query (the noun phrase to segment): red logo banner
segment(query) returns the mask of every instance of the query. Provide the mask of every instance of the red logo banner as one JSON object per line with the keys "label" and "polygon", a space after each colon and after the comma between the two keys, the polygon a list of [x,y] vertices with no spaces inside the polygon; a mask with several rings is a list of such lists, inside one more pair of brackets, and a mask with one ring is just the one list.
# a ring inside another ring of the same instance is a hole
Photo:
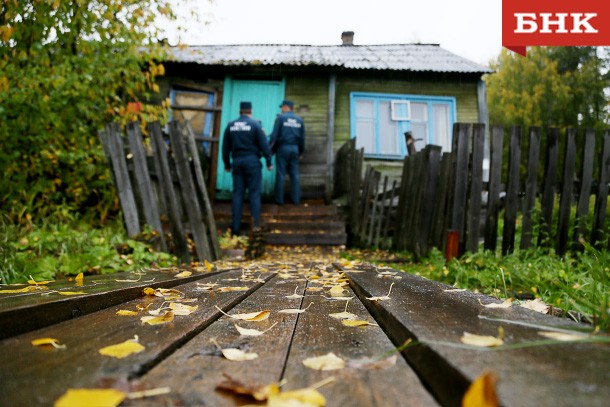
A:
{"label": "red logo banner", "polygon": [[525,56],[527,46],[599,46],[610,45],[610,1],[606,0],[502,0],[502,43],[504,47]]}

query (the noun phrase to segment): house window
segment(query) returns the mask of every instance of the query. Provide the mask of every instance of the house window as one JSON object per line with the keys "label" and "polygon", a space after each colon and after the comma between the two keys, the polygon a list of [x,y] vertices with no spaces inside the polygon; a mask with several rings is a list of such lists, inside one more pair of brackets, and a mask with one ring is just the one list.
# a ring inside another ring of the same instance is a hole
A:
{"label": "house window", "polygon": [[354,92],[350,95],[351,99],[351,111],[350,118],[351,138],[356,137],[357,148],[364,148],[365,156],[380,158],[399,159],[407,155],[405,132],[410,132],[416,141],[416,147],[418,151],[424,148],[428,144],[440,145],[445,153],[451,149],[451,129],[455,119],[455,98],[434,96],[379,94]]}
{"label": "house window", "polygon": [[[214,93],[210,92],[178,89],[171,89],[170,94],[171,109],[170,112],[170,119],[178,121],[184,124],[187,119],[189,121],[196,136],[203,137],[210,137],[213,130],[213,114],[209,108],[214,106]],[[204,141],[203,146],[207,152],[208,143]]]}

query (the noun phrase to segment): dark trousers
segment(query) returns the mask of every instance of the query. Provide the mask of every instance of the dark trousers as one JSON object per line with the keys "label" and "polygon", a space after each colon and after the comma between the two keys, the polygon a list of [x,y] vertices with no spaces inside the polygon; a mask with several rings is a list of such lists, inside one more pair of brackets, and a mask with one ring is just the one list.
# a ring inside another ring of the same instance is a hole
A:
{"label": "dark trousers", "polygon": [[237,157],[233,159],[232,166],[233,187],[232,198],[232,232],[236,234],[240,232],[244,198],[246,189],[248,190],[251,213],[254,227],[258,227],[260,222],[261,204],[262,166],[258,157],[251,155],[249,156]]}
{"label": "dark trousers", "polygon": [[284,183],[285,175],[288,174],[290,178],[290,198],[294,204],[300,204],[300,189],[299,166],[299,157],[298,146],[294,145],[283,145],[279,147],[276,156],[276,166],[277,170],[276,174],[275,193],[275,200],[277,204],[284,204]]}

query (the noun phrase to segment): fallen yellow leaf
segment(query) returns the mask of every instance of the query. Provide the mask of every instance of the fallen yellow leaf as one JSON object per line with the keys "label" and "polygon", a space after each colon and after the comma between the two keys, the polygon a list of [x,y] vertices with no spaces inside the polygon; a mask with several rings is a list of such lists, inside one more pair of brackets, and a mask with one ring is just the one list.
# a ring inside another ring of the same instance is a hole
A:
{"label": "fallen yellow leaf", "polygon": [[322,356],[308,358],[302,361],[305,366],[315,370],[322,370],[326,371],[331,370],[336,370],[345,368],[345,361],[331,352],[327,354]]}
{"label": "fallen yellow leaf", "polygon": [[394,282],[392,282],[390,286],[388,294],[385,296],[381,296],[367,297],[368,300],[373,301],[380,301],[389,300],[390,298],[389,296],[391,292]]}
{"label": "fallen yellow leaf", "polygon": [[30,286],[28,286],[21,289],[0,290],[0,294],[5,294],[22,293],[33,292],[41,290],[47,290],[48,288],[44,286],[34,285]]}
{"label": "fallen yellow leaf", "polygon": [[513,299],[511,298],[510,298],[505,300],[501,303],[500,304],[496,303],[483,304],[479,298],[479,303],[483,306],[489,308],[508,308],[512,306]]}
{"label": "fallen yellow leaf", "polygon": [[522,307],[539,312],[545,314],[548,312],[549,306],[543,302],[543,301],[538,298],[537,299],[531,300],[521,301],[519,305]]}
{"label": "fallen yellow leaf", "polygon": [[306,308],[302,309],[285,309],[278,311],[279,313],[294,314],[299,314],[305,312],[313,303],[312,301]]}
{"label": "fallen yellow leaf", "polygon": [[143,323],[147,323],[150,325],[155,325],[164,324],[173,321],[174,317],[174,316],[173,312],[166,312],[166,313],[160,316],[147,316],[141,317],[142,324]]}
{"label": "fallen yellow leaf", "polygon": [[216,289],[216,291],[221,292],[233,292],[246,291],[250,288],[243,286],[239,286],[241,287],[220,287]]}
{"label": "fallen yellow leaf", "polygon": [[143,289],[143,293],[144,295],[153,296],[155,295],[155,289],[154,289],[150,287],[147,287]]}
{"label": "fallen yellow leaf", "polygon": [[145,347],[137,342],[137,335],[135,340],[128,340],[124,342],[118,344],[112,345],[99,349],[99,353],[103,355],[108,356],[114,357],[120,359],[135,353],[139,353],[145,349]]}
{"label": "fallen yellow leaf", "polygon": [[277,325],[277,322],[267,329],[263,331],[261,331],[254,329],[249,329],[241,327],[236,324],[234,324],[235,327],[241,335],[246,336],[259,336],[265,333],[271,329],[276,325]]}
{"label": "fallen yellow leaf", "polygon": [[80,291],[76,292],[70,291],[57,291],[58,294],[66,296],[78,295],[82,295],[87,293]]}
{"label": "fallen yellow leaf", "polygon": [[256,359],[258,356],[258,354],[245,352],[239,349],[235,348],[226,348],[221,350],[223,356],[227,359],[233,361],[244,361]]}
{"label": "fallen yellow leaf", "polygon": [[85,406],[108,407],[116,407],[125,399],[126,395],[121,391],[113,389],[68,389],[60,398],[55,401],[54,407],[78,407]]}
{"label": "fallen yellow leaf", "polygon": [[467,390],[462,400],[462,407],[499,407],[499,402],[495,388],[498,378],[496,374],[492,372],[486,372],[473,381]]}
{"label": "fallen yellow leaf", "polygon": [[31,279],[26,282],[31,285],[45,285],[54,282],[54,280],[41,281],[37,282],[35,280]]}
{"label": "fallen yellow leaf", "polygon": [[352,313],[346,311],[344,312],[329,314],[330,317],[337,319],[342,319],[353,320],[357,318],[358,316]]}
{"label": "fallen yellow leaf", "polygon": [[345,319],[341,321],[343,325],[351,327],[359,327],[371,325],[375,325],[376,326],[378,324],[371,323],[365,320],[359,320]]}
{"label": "fallen yellow leaf", "polygon": [[34,346],[44,348],[48,348],[52,347],[58,349],[65,349],[67,345],[59,345],[59,341],[57,339],[53,338],[38,338],[40,339],[35,339],[30,342]]}
{"label": "fallen yellow leaf", "polygon": [[503,344],[503,340],[499,337],[487,336],[480,335],[468,333],[469,332],[464,332],[463,336],[460,339],[461,342],[465,344],[480,347],[494,347],[499,346]]}
{"label": "fallen yellow leaf", "polygon": [[208,260],[204,260],[204,264],[208,272],[211,272],[213,268],[213,266]]}
{"label": "fallen yellow leaf", "polygon": [[267,407],[320,407],[326,405],[326,401],[323,395],[315,389],[305,388],[307,389],[302,389],[272,394],[269,395],[267,402]]}
{"label": "fallen yellow leaf", "polygon": [[193,273],[189,271],[184,271],[175,275],[175,278],[182,278],[189,277]]}
{"label": "fallen yellow leaf", "polygon": [[137,313],[139,312],[128,310],[120,310],[116,312],[116,315],[123,316],[131,316],[139,314]]}
{"label": "fallen yellow leaf", "polygon": [[575,333],[549,332],[550,331],[539,331],[538,334],[547,338],[556,340],[569,342],[570,341],[578,341],[586,339],[588,336],[586,335]]}
{"label": "fallen yellow leaf", "polygon": [[84,276],[82,272],[75,277],[75,281],[77,286],[82,286],[84,282]]}
{"label": "fallen yellow leaf", "polygon": [[268,319],[271,311],[270,310],[266,310],[249,313],[232,314],[228,314],[223,311],[217,306],[215,306],[220,312],[229,317],[233,319],[243,320],[250,321],[262,321]]}
{"label": "fallen yellow leaf", "polygon": [[173,312],[176,315],[188,315],[194,312],[198,309],[198,306],[189,306],[184,304],[172,302],[170,302],[169,307]]}

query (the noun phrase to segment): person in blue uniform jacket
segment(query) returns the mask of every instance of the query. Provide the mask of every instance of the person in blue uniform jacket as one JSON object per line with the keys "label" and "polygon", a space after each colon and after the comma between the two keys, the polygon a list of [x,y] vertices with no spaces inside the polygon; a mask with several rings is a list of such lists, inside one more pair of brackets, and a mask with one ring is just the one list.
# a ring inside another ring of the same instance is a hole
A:
{"label": "person in blue uniform jacket", "polygon": [[302,159],[305,145],[305,128],[303,120],[293,112],[294,104],[291,100],[284,100],[280,106],[282,112],[276,119],[273,130],[270,137],[271,141],[272,151],[276,154],[276,165],[277,167],[275,189],[275,200],[277,204],[284,204],[284,180],[287,172],[290,179],[290,196],[291,200],[295,205],[300,203],[300,194],[299,161]]}
{"label": "person in blue uniform jacket", "polygon": [[252,103],[244,100],[240,105],[240,117],[228,123],[224,133],[222,148],[222,158],[226,172],[232,172],[233,183],[232,202],[232,221],[231,226],[233,234],[240,234],[244,195],[247,188],[249,195],[250,208],[254,228],[258,228],[260,224],[262,175],[261,155],[265,158],[267,169],[271,171],[273,167],[271,161],[271,150],[265,134],[259,121],[252,118]]}

